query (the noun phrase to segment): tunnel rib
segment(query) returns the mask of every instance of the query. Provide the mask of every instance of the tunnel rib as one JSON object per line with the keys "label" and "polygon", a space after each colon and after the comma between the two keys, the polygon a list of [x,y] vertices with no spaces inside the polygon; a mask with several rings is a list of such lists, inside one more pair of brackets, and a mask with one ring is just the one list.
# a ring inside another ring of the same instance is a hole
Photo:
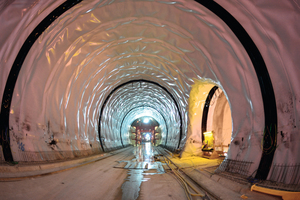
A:
{"label": "tunnel rib", "polygon": [[[263,99],[265,118],[265,128],[270,130],[269,136],[276,142],[276,129],[273,127],[277,127],[277,114],[275,97],[273,88],[267,68],[261,55],[255,44],[244,29],[234,17],[218,4],[212,1],[206,1],[198,0],[198,2],[221,18],[235,34],[242,44],[247,52],[252,62],[256,72],[260,86]],[[0,118],[2,122],[1,127],[2,144],[5,160],[9,161],[13,161],[13,160],[9,144],[10,144],[9,131],[9,114],[12,97],[18,75],[28,52],[33,44],[39,36],[56,18],[70,8],[80,2],[79,0],[75,1],[67,1],[50,14],[42,21],[31,34],[23,45],[13,65],[6,83],[2,101]],[[257,178],[265,179],[267,175],[274,156],[274,149],[270,152],[263,152],[259,168],[257,174]],[[266,150],[274,144],[270,144],[264,139],[264,150]],[[59,15],[54,15],[54,19],[50,18],[57,12],[61,12]],[[181,130],[180,139],[182,136],[182,132]],[[179,141],[178,146],[181,145]],[[58,8],[62,9],[59,11]],[[41,23],[46,22],[45,24]],[[46,27],[42,26],[46,25]]]}
{"label": "tunnel rib", "polygon": [[[128,114],[132,111],[140,107],[144,107],[145,106],[139,106],[139,107],[135,107],[131,109],[127,112],[123,118],[123,119],[120,126],[120,136],[123,147],[124,147],[122,140],[121,131],[123,123]],[[165,117],[163,115],[161,112],[150,106],[146,106],[153,109],[159,113],[164,120],[164,121],[166,125],[166,138],[165,147],[167,143],[168,133],[168,128]]]}
{"label": "tunnel rib", "polygon": [[214,86],[210,91],[206,99],[204,106],[202,120],[202,141],[204,141],[204,135],[203,133],[207,131],[207,120],[209,109],[210,103],[212,99],[214,94],[215,94],[215,91],[219,88],[216,86]]}
{"label": "tunnel rib", "polygon": [[9,117],[12,98],[14,90],[18,77],[20,71],[24,61],[28,53],[35,42],[44,31],[60,16],[65,12],[82,1],[83,0],[67,0],[48,15],[38,25],[31,33],[26,40],[22,46],[13,64],[8,77],[3,94],[0,117],[0,136],[1,136],[0,140],[3,150],[4,157],[6,161],[13,162],[13,158],[10,146],[9,125]]}
{"label": "tunnel rib", "polygon": [[178,104],[173,95],[165,88],[159,84],[149,80],[140,79],[136,80],[133,80],[123,83],[116,87],[109,93],[104,102],[101,108],[100,112],[98,130],[99,138],[101,146],[104,152],[105,151],[103,143],[101,139],[101,122],[103,114],[104,109],[111,96],[119,89],[128,84],[138,82],[144,82],[153,84],[164,90],[171,98],[173,101],[176,107],[180,120],[180,132],[179,139],[177,147],[178,148],[180,147],[180,143],[182,139],[182,118]]}
{"label": "tunnel rib", "polygon": [[[227,11],[217,3],[215,1],[195,0],[215,14],[222,20],[223,20],[232,31],[241,43],[245,49],[252,62],[254,68],[260,85],[263,102],[265,118],[265,130],[269,130],[270,136],[274,142],[276,141],[277,135],[276,131],[277,123],[277,114],[276,101],[273,86],[268,72],[267,67],[262,56],[257,47],[251,38],[246,31],[238,21]],[[265,180],[269,173],[273,159],[275,150],[272,148],[278,144],[274,143],[269,143],[269,141],[266,141],[266,135],[264,138],[263,151],[261,159],[259,166],[257,170],[256,178]],[[273,149],[271,152],[266,151],[270,148]]]}

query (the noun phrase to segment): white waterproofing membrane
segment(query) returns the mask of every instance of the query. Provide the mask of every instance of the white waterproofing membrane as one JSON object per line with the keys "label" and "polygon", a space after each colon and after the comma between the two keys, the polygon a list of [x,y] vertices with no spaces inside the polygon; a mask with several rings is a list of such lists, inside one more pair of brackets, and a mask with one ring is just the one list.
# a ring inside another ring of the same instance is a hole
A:
{"label": "white waterproofing membrane", "polygon": [[129,83],[118,89],[110,96],[103,110],[101,121],[100,120],[101,127],[100,134],[101,132],[102,143],[105,144],[105,148],[111,149],[117,146],[124,146],[130,144],[129,132],[131,124],[138,118],[147,116],[152,117],[159,123],[162,131],[162,144],[169,144],[178,145],[180,134],[180,123],[179,111],[169,94],[160,87],[152,83],[139,81],[137,82]]}
{"label": "white waterproofing membrane", "polygon": [[[235,34],[231,30],[220,18],[199,3],[190,0],[166,1],[113,1],[85,0],[68,10],[53,22],[32,46],[23,64],[14,90],[9,118],[10,136],[10,144],[14,159],[18,159],[18,152],[21,148],[26,151],[53,151],[48,144],[53,139],[57,141],[56,150],[69,151],[100,147],[98,128],[101,127],[101,137],[107,148],[120,147],[120,127],[124,144],[128,143],[126,128],[136,118],[143,115],[142,107],[126,116],[126,112],[137,106],[150,106],[163,114],[167,122],[162,122],[160,114],[153,114],[154,118],[168,128],[168,146],[175,149],[180,141],[181,150],[189,138],[201,143],[201,121],[197,122],[190,119],[191,114],[201,116],[203,102],[212,86],[217,85],[225,94],[230,106],[232,118],[232,141],[227,158],[253,162],[251,172],[258,168],[262,152],[261,144],[264,128],[264,111],[260,85],[251,60]],[[266,64],[275,93],[278,119],[277,131],[278,135],[277,146],[273,163],[299,163],[300,138],[299,133],[300,92],[298,88],[300,75],[299,36],[300,28],[299,1],[277,1],[267,0],[259,1],[217,0],[218,3],[236,18],[250,36],[258,48]],[[63,1],[29,0],[19,0],[0,4],[0,25],[1,29],[0,48],[0,94],[3,94],[9,72],[23,43],[36,26]],[[171,94],[179,107],[179,112],[175,109],[173,100],[157,86],[147,84],[149,88],[139,92],[124,86],[124,92],[117,91],[106,106],[102,117],[103,121],[99,126],[99,119],[102,107],[107,96],[118,86],[129,81],[142,79],[157,83]],[[193,85],[199,87],[199,93],[204,97],[189,96]],[[182,136],[179,142],[178,115],[182,117]],[[196,103],[197,110],[189,110],[189,102]],[[239,145],[234,145],[233,141],[239,141]],[[121,124],[124,117],[128,117],[123,121],[122,129]]]}
{"label": "white waterproofing membrane", "polygon": [[[154,120],[158,123],[158,126],[156,130],[155,128],[155,133],[158,133],[159,136],[156,139],[156,145],[166,145],[168,138],[168,127],[166,124],[167,122],[162,113],[160,113],[156,110],[150,107],[137,107],[139,108],[134,108],[130,111],[129,111],[127,115],[124,119],[123,123],[121,126],[121,134],[123,136],[122,141],[124,137],[124,135],[126,140],[130,139],[130,138],[126,138],[131,135],[130,134],[136,130],[136,128],[131,127],[131,131],[129,125],[126,126],[125,124],[131,124],[135,121],[131,122],[133,118],[137,118],[137,120],[144,117]],[[132,142],[134,146],[137,142],[131,138]],[[178,133],[174,135],[178,136]],[[129,142],[128,140],[128,144],[130,144]],[[178,142],[178,137],[177,140]]]}

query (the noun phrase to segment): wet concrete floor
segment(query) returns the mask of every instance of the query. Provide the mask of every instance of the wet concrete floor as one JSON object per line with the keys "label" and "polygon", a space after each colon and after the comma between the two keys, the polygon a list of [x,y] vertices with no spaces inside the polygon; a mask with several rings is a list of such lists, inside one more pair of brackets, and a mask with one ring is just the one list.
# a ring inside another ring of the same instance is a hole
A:
{"label": "wet concrete floor", "polygon": [[70,170],[51,175],[17,181],[12,181],[0,182],[0,199],[90,199],[116,199],[131,200],[136,199],[140,200],[149,199],[176,199],[181,200],[186,198],[184,191],[181,186],[171,174],[165,173],[162,164],[154,160],[153,155],[157,153],[153,148],[150,143],[146,143],[137,147],[130,147],[120,153],[96,162]]}
{"label": "wet concrete floor", "polygon": [[155,162],[154,157],[155,154],[159,154],[154,149],[150,142],[135,147],[134,152],[135,158],[129,161],[119,161],[120,164],[125,163],[124,169],[128,169],[128,176],[126,180],[122,186],[122,200],[134,200],[139,197],[140,189],[142,182],[147,181],[152,178],[144,178],[147,176],[166,173],[165,172],[161,162]]}
{"label": "wet concrete floor", "polygon": [[[239,185],[234,182],[215,175],[211,174],[210,170],[215,169],[220,164],[220,160],[216,159],[209,159],[198,157],[190,157],[180,158],[160,147],[153,147],[149,142],[135,147],[129,147],[100,155],[101,159],[94,160],[82,165],[80,164],[76,167],[72,167],[65,171],[65,170],[41,176],[32,176],[32,173],[26,172],[20,172],[13,174],[6,174],[6,172],[0,170],[0,200],[31,199],[29,200],[52,199],[62,199],[66,200],[71,199],[87,199],[91,200],[95,199],[111,200],[109,199],[126,200],[166,200],[170,199],[181,200],[187,199],[183,188],[178,181],[170,171],[165,171],[166,166],[162,163],[154,159],[154,155],[162,153],[175,164],[186,174],[194,180],[216,195],[220,199],[225,199],[238,200],[246,198],[250,200],[276,200],[282,198],[249,191],[247,187]],[[3,177],[24,177],[16,181],[16,179],[7,180]],[[191,199],[203,199],[200,197],[191,197]],[[31,166],[36,170],[38,166]],[[41,173],[41,171],[34,171],[36,173]]]}

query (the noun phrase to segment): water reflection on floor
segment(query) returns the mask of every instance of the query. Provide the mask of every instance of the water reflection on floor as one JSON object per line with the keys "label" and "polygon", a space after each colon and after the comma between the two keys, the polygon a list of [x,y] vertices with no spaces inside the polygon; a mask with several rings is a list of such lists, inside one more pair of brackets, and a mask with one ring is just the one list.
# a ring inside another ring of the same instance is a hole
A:
{"label": "water reflection on floor", "polygon": [[[154,157],[157,153],[150,142],[148,142],[143,144],[139,145],[134,148],[134,152],[135,158],[130,161],[119,161],[119,165],[115,166],[118,167],[123,166],[124,169],[128,169],[128,176],[126,180],[122,186],[122,200],[133,200],[137,199],[139,195],[140,187],[143,181],[146,181],[150,178],[144,178],[144,175],[151,175],[165,173],[161,162],[155,162]],[[124,163],[126,164],[124,167]]]}
{"label": "water reflection on floor", "polygon": [[134,151],[135,151],[134,153],[138,162],[150,162],[150,163],[154,161],[154,149],[151,143],[149,142],[142,144],[136,147]]}

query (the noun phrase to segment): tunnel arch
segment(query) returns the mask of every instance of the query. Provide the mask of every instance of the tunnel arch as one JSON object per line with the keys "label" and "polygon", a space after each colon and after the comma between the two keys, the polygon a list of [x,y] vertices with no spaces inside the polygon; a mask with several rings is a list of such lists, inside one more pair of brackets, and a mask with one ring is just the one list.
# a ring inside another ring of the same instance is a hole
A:
{"label": "tunnel arch", "polygon": [[[178,130],[179,135],[179,139],[178,144],[176,148],[179,148],[182,136],[182,118],[178,104],[172,94],[165,88],[159,84],[155,82],[147,80],[141,79],[137,79],[139,80],[132,80],[121,84],[114,88],[107,96],[102,106],[100,113],[98,130],[99,134],[99,138],[102,138],[101,135],[101,126],[103,113],[107,103],[114,94],[115,93],[119,90],[120,92],[122,89],[122,93],[128,93],[130,89],[126,91],[126,87],[124,90],[125,85],[130,87],[131,84],[133,89],[133,84],[139,84],[139,88],[143,84],[148,84],[147,87],[153,85],[163,90],[168,96],[165,96],[170,99],[171,99],[175,106],[176,110],[174,111],[178,113],[179,121],[179,132]],[[153,109],[157,111],[161,115],[165,122],[166,122],[166,118],[161,112],[156,109],[152,108],[154,107],[150,105],[139,105],[129,109],[129,111],[126,111],[122,118],[122,121],[120,127],[120,137],[122,145],[124,147],[123,142],[121,134],[122,125],[124,120],[127,116],[130,113],[134,110],[138,108],[146,108],[148,107]],[[167,137],[169,132],[168,129],[169,124],[166,124],[167,134],[166,138]],[[100,139],[100,142],[103,150],[106,148],[103,148],[102,140]],[[166,139],[165,146],[167,146],[167,141]],[[114,97],[119,99],[119,96]],[[159,96],[155,97],[159,99]],[[159,106],[159,103],[155,105]],[[169,110],[172,111],[174,110]]]}
{"label": "tunnel arch", "polygon": [[[208,113],[208,119],[207,124],[208,130],[206,131],[213,131],[214,137],[215,150],[219,152],[223,155],[226,155],[231,142],[232,130],[232,122],[231,111],[228,100],[227,101],[226,96],[224,93],[221,89],[218,89],[215,93],[214,97],[210,103],[211,108]],[[242,143],[244,139],[242,137]]]}
{"label": "tunnel arch", "polygon": [[[121,136],[122,126],[125,119],[129,114],[130,112],[134,110],[139,108],[143,108],[144,109],[145,107],[135,107],[133,108],[127,112],[122,120],[121,124],[120,133],[120,138]],[[164,124],[166,124],[166,120],[163,114],[159,111],[153,107],[149,106],[146,107],[147,109],[147,107],[154,110],[160,114],[160,115],[163,119]],[[164,146],[167,146],[168,130],[168,126],[165,127],[166,131],[166,137],[165,141],[166,139]]]}
{"label": "tunnel arch", "polygon": [[1,134],[2,138],[6,138],[7,141],[1,142],[3,153],[5,160],[9,161],[13,161],[11,149],[9,146],[10,145],[9,124],[9,116],[11,104],[13,93],[18,76],[24,61],[28,53],[32,46],[39,37],[51,24],[54,20],[71,8],[83,0],[75,0],[73,1],[66,1],[59,6],[43,19],[31,33],[24,42],[18,54],[17,55],[9,73],[3,94],[1,106],[0,118],[3,123],[0,124]]}
{"label": "tunnel arch", "polygon": [[[5,99],[6,98],[3,98],[3,102]],[[1,108],[1,114],[2,112],[3,108],[2,110]],[[259,80],[261,80],[260,77]],[[7,127],[9,127],[8,124]],[[251,56],[250,55],[250,57],[251,57]],[[262,88],[262,90],[263,90],[263,89]],[[9,112],[9,109],[8,110]],[[8,115],[9,115],[9,114],[8,113]],[[2,130],[3,130],[3,129],[2,128]],[[2,131],[2,133],[3,133],[3,132]]]}
{"label": "tunnel arch", "polygon": [[[227,154],[233,133],[232,127],[233,121],[231,115],[231,111],[230,102],[227,98],[226,91],[222,91],[222,86],[216,86],[215,84],[208,81],[203,81],[199,80],[193,85],[190,93],[189,106],[189,119],[190,133],[189,141],[186,146],[186,150],[184,156],[190,156],[190,154],[199,155],[199,156],[208,155],[206,152],[211,148],[211,150],[218,151],[218,153],[223,155]],[[209,147],[204,147],[208,144],[209,142]],[[213,157],[217,155],[214,151],[214,155]],[[205,135],[208,137],[205,140]]]}
{"label": "tunnel arch", "polygon": [[[152,144],[150,145],[156,146],[160,145],[161,139],[162,138],[156,138],[156,133],[160,133],[161,134],[160,128],[158,128],[162,126],[160,124],[156,119],[156,118],[150,115],[145,115],[138,117],[135,118],[129,127],[130,135],[130,136],[134,136],[135,134],[135,138],[130,138],[131,142],[132,145],[137,146],[141,144],[150,143]],[[157,145],[157,141],[158,139],[159,143]],[[131,131],[133,128],[134,132]],[[135,142],[133,141],[131,140],[135,140]]]}

